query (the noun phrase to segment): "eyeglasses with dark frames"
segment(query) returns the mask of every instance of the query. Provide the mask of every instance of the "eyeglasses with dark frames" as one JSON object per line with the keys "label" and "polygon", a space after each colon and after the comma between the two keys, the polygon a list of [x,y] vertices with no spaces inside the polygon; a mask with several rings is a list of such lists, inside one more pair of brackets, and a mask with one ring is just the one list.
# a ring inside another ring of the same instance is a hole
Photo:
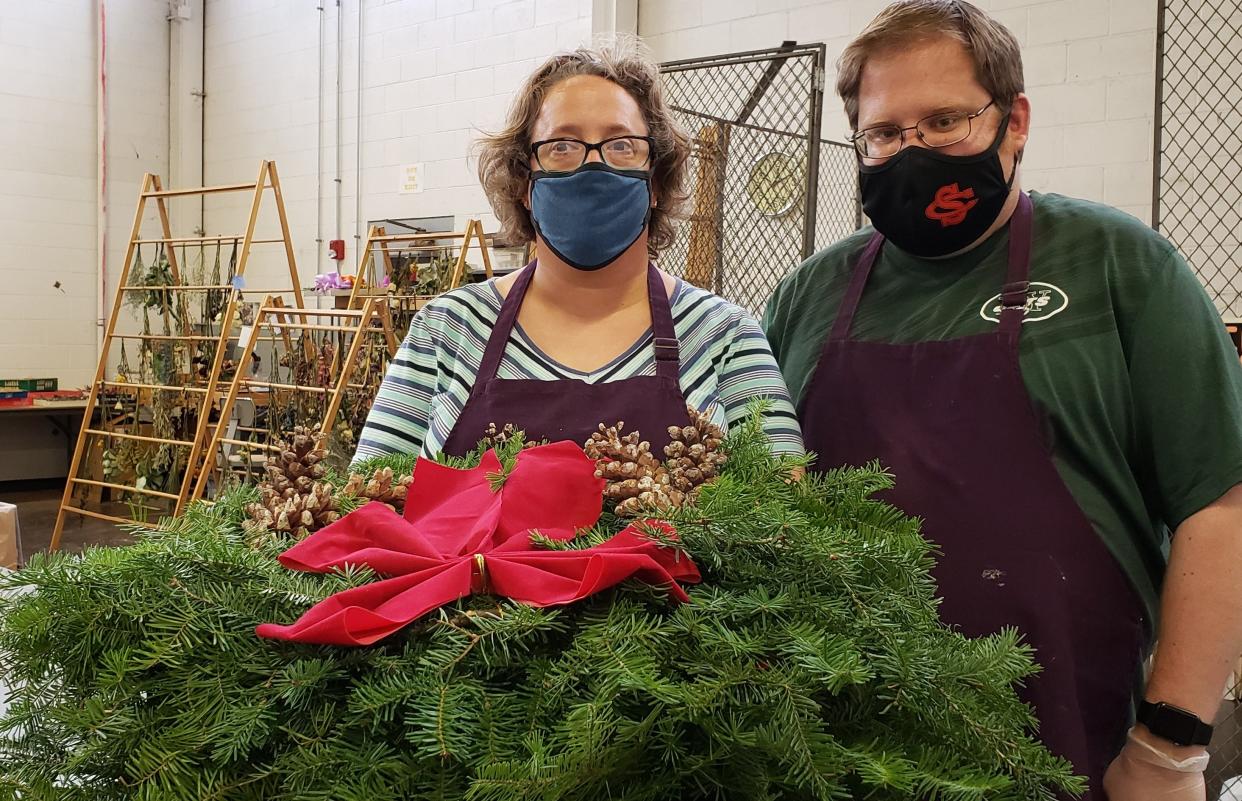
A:
{"label": "eyeglasses with dark frames", "polygon": [[654,140],[651,136],[623,135],[608,138],[599,142],[591,143],[568,137],[553,138],[532,143],[531,150],[540,168],[548,172],[573,172],[585,163],[591,151],[597,151],[605,164],[616,169],[642,169],[649,165],[654,147]]}

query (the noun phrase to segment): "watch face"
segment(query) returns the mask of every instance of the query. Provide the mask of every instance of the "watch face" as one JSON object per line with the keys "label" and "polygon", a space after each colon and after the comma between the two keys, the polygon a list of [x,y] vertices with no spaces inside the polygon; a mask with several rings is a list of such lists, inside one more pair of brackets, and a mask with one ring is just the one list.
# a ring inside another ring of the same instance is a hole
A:
{"label": "watch face", "polygon": [[1188,717],[1187,713],[1165,705],[1159,705],[1157,712],[1160,729],[1167,738],[1180,745],[1188,745],[1192,743],[1198,722],[1197,718]]}
{"label": "watch face", "polygon": [[1165,703],[1156,703],[1149,705],[1145,704],[1144,714],[1140,715],[1140,720],[1154,735],[1182,746],[1205,743],[1196,743],[1196,737],[1202,729],[1206,728],[1210,737],[1211,728],[1205,726],[1193,713]]}

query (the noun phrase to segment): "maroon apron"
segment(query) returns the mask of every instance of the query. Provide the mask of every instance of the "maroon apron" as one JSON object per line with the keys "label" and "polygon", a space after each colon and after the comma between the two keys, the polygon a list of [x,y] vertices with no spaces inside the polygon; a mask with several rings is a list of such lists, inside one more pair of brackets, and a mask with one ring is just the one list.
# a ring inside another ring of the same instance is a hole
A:
{"label": "maroon apron", "polygon": [[897,344],[851,340],[847,337],[871,270],[885,239],[876,233],[861,255],[799,410],[807,449],[818,453],[817,469],[878,460],[895,474],[896,486],[882,498],[924,521],[923,533],[943,551],[934,572],[943,600],[941,618],[968,636],[983,636],[1014,625],[1034,648],[1043,672],[1028,679],[1020,695],[1036,709],[1042,741],[1090,780],[1086,801],[1103,799],[1102,776],[1124,742],[1137,674],[1147,643],[1144,611],[1135,591],[1058,474],[1019,368],[1019,339],[1025,311],[1031,247],[1031,201],[1024,193],[1010,224],[1009,266],[997,331],[949,340]]}
{"label": "maroon apron", "polygon": [[525,432],[527,440],[572,441],[581,446],[600,423],[611,425],[623,420],[626,433],[637,430],[658,455],[669,442],[668,426],[690,424],[680,384],[679,342],[676,338],[668,295],[660,275],[653,265],[648,265],[647,280],[657,374],[592,384],[578,379],[541,380],[533,379],[498,379],[497,372],[537,265],[534,261],[523,270],[506,297],[491,333],[472,391],[442,450],[448,455],[461,456],[476,448],[491,422],[500,427],[509,422]]}

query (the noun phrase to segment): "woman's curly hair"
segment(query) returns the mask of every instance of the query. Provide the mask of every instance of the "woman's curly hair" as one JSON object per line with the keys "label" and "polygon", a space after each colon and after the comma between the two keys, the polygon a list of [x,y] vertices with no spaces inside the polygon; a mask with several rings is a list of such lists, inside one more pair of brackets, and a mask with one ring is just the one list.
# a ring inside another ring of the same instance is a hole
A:
{"label": "woman's curly hair", "polygon": [[686,199],[687,163],[691,142],[673,118],[666,102],[658,67],[636,37],[621,37],[608,44],[592,48],[581,47],[549,58],[530,76],[516,94],[502,131],[483,136],[476,144],[479,179],[501,225],[503,238],[512,244],[533,242],[535,233],[529,211],[524,204],[530,176],[531,130],[549,91],[562,80],[579,75],[593,75],[612,81],[626,90],[637,101],[654,142],[651,161],[651,186],[659,204],[651,210],[648,247],[652,256],[667,248],[675,238],[673,220],[678,217]]}

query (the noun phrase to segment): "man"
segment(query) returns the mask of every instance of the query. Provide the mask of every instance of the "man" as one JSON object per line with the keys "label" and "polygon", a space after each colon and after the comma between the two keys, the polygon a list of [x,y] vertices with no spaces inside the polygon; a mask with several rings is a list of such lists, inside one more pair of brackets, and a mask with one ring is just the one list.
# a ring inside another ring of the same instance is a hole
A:
{"label": "man", "polygon": [[[1204,743],[1242,637],[1242,371],[1216,311],[1175,248],[1136,220],[1108,207],[1055,195],[1021,193],[1019,166],[1032,121],[1017,44],[1010,32],[966,1],[910,0],[890,5],[844,50],[837,85],[854,131],[864,209],[874,225],[810,258],[782,283],[769,304],[764,325],[799,410],[807,444],[821,469],[879,458],[897,477],[888,500],[924,520],[924,532],[944,552],[936,571],[944,620],[977,637],[1011,624],[1023,630],[1044,670],[1023,690],[1040,720],[1040,737],[1091,781],[1087,799],[1203,799]],[[1159,647],[1137,718],[1128,737],[1132,696],[1158,620]]]}

